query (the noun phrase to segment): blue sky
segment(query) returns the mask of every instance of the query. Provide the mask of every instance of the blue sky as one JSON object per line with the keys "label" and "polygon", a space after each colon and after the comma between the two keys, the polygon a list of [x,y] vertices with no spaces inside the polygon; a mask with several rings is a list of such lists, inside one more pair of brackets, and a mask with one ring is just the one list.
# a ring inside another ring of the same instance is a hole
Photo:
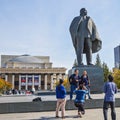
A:
{"label": "blue sky", "polygon": [[[52,63],[53,61],[53,66],[65,67],[69,69],[71,68],[76,57],[69,31],[69,27],[71,22],[74,17],[79,15],[79,10],[84,6],[88,11],[88,15],[91,16],[94,21],[95,22],[103,44],[102,49],[99,53],[102,61],[106,62],[111,69],[114,65],[114,47],[120,44],[120,37],[119,39],[120,32],[119,27],[120,29],[120,12],[119,14],[120,9],[119,4],[120,6],[120,0],[99,0],[101,1],[95,0],[0,0],[0,54],[17,54],[21,55],[25,54],[36,55],[46,56],[50,56]],[[93,56],[93,64],[95,61],[96,53]]]}

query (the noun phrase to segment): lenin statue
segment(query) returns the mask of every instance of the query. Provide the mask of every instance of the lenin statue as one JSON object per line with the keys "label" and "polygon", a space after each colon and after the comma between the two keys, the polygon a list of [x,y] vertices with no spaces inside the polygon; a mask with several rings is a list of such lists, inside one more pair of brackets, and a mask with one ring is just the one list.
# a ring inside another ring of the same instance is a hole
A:
{"label": "lenin statue", "polygon": [[74,47],[76,52],[77,58],[78,66],[83,65],[83,55],[85,52],[86,56],[87,65],[93,65],[92,62],[92,53],[96,53],[97,52],[101,49],[102,45],[102,41],[101,41],[98,33],[97,30],[96,26],[92,19],[88,16],[87,15],[87,10],[84,8],[83,7],[80,11],[80,16],[75,17],[72,22],[70,26],[70,32],[73,44]]}

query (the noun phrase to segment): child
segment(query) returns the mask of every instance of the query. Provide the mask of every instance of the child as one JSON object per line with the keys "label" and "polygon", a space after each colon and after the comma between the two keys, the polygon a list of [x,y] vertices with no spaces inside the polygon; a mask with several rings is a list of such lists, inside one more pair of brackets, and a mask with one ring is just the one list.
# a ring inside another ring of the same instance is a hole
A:
{"label": "child", "polygon": [[64,86],[63,87],[63,82],[64,82],[61,78],[59,81],[59,84],[56,88],[56,96],[57,100],[56,111],[56,117],[59,118],[59,111],[61,108],[62,118],[66,118],[63,116],[65,115],[65,111],[66,99],[65,100],[66,96],[66,90]]}
{"label": "child", "polygon": [[85,112],[84,107],[85,100],[85,96],[88,92],[86,88],[84,87],[83,83],[81,83],[78,88],[78,89],[73,92],[76,94],[76,98],[74,102],[75,102],[75,106],[78,107],[78,114],[81,118],[83,113],[84,116]]}

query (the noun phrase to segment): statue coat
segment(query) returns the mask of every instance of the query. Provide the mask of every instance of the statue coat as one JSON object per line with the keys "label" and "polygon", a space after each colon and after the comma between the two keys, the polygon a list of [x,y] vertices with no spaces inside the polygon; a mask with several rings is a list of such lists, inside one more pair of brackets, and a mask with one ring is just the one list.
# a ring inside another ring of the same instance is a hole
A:
{"label": "statue coat", "polygon": [[[88,16],[87,17],[87,28],[90,34],[90,37],[92,41],[92,53],[95,53],[99,51],[102,47],[102,42],[97,31],[96,25],[95,24],[92,19]],[[76,45],[77,47],[76,42],[76,38],[78,30],[79,25],[81,21],[81,17],[79,16],[78,16],[74,18],[70,26],[70,32],[72,39],[73,45],[76,51]],[[86,51],[84,48],[83,53],[86,53]]]}

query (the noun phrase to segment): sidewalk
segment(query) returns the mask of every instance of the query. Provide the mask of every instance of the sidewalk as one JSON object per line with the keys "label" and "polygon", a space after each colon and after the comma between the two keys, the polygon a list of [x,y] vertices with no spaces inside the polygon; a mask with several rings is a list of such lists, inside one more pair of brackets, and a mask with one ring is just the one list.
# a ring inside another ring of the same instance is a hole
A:
{"label": "sidewalk", "polygon": [[[53,116],[55,116],[55,112],[34,112],[32,113],[22,113],[6,114],[0,114],[0,120],[61,120],[61,118],[57,119]],[[102,109],[88,109],[87,111],[86,109],[86,114],[82,117],[84,118],[81,118],[77,117],[77,110],[66,111],[66,116],[65,120],[103,120],[103,118]],[[120,118],[120,108],[116,108],[117,118],[117,120],[119,120]],[[111,120],[110,115],[110,109],[108,115],[109,115],[109,119],[107,120]]]}

